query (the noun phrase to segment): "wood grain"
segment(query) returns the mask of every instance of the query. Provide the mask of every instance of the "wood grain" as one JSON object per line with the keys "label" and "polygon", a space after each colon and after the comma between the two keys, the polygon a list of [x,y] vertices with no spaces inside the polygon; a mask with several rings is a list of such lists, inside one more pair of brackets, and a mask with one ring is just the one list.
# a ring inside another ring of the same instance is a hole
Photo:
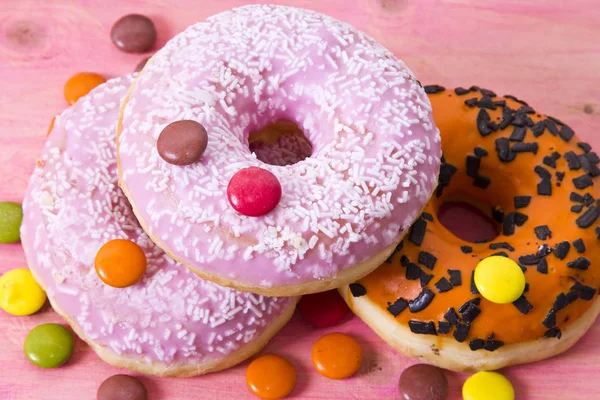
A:
{"label": "wood grain", "polygon": [[[452,86],[476,84],[526,99],[537,109],[567,121],[583,139],[600,146],[600,94],[598,90],[600,63],[600,10],[596,0],[563,1],[503,0],[366,0],[344,1],[298,0],[275,2],[317,10],[348,22],[372,35],[402,58],[423,82]],[[184,0],[47,0],[0,0],[0,200],[20,201],[52,116],[66,107],[61,88],[69,76],[78,71],[96,71],[110,77],[130,72],[142,57],[118,52],[109,41],[110,25],[123,14],[137,12],[151,16],[158,28],[160,45],[191,23],[223,10],[252,2],[233,0],[210,1]],[[335,329],[314,331],[296,317],[268,346],[267,351],[280,353],[290,358],[298,368],[299,380],[292,397],[306,399],[397,399],[396,385],[400,372],[413,361],[399,356],[355,317]],[[106,377],[122,371],[102,363],[89,348],[79,342],[72,360],[67,366],[54,370],[42,370],[29,365],[22,353],[22,343],[29,329],[43,322],[60,320],[51,310],[47,309],[37,315],[21,318],[0,315],[0,400],[36,400],[93,399],[98,386]],[[518,399],[558,400],[596,397],[600,384],[593,378],[600,372],[600,322],[569,353],[541,363],[505,370],[516,387]],[[142,378],[150,393],[150,399],[219,399],[252,398],[245,386],[243,365],[226,372],[186,380]],[[310,346],[320,335],[334,330],[348,332],[359,338],[365,349],[365,362],[360,375],[346,381],[331,381],[318,375],[311,367]],[[12,268],[26,266],[20,245],[0,245],[0,273]],[[450,373],[451,399],[459,399],[464,375]]]}

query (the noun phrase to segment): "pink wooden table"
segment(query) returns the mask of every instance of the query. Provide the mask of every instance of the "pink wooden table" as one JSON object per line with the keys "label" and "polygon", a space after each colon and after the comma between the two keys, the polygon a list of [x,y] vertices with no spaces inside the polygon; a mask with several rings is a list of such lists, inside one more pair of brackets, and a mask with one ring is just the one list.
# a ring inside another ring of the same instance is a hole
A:
{"label": "pink wooden table", "polygon": [[[600,146],[600,11],[597,0],[547,0],[543,1],[523,0],[288,0],[279,3],[314,9],[350,23],[371,35],[403,58],[423,83],[438,83],[449,87],[475,84],[525,99],[541,111],[567,121],[583,139]],[[231,7],[251,3],[243,0],[0,0],[0,200],[20,201],[52,117],[66,106],[62,93],[63,84],[72,73],[87,70],[115,76],[132,71],[141,57],[118,52],[109,41],[110,26],[118,17],[131,12],[145,13],[154,20],[159,30],[159,45],[193,22]],[[305,399],[392,399],[397,397],[396,385],[400,372],[414,361],[399,355],[376,336],[357,318],[350,319],[335,329],[357,336],[365,348],[365,362],[359,375],[346,381],[331,381],[318,375],[310,364],[311,343],[327,331],[316,331],[308,327],[297,317],[268,346],[266,350],[284,355],[296,364],[299,375],[293,397]],[[18,318],[0,312],[0,400],[38,400],[93,399],[98,386],[106,377],[123,371],[105,364],[79,340],[74,356],[67,366],[54,370],[42,370],[29,365],[22,353],[22,345],[28,330],[41,323],[61,320],[49,309],[30,317]],[[600,397],[600,325],[600,321],[569,353],[541,363],[504,370],[516,387],[518,399],[588,399]],[[229,371],[192,379],[143,378],[152,399],[215,399],[252,398],[245,386],[244,364]],[[20,245],[0,245],[0,273],[12,268],[27,266]],[[449,373],[452,399],[459,399],[464,375]]]}

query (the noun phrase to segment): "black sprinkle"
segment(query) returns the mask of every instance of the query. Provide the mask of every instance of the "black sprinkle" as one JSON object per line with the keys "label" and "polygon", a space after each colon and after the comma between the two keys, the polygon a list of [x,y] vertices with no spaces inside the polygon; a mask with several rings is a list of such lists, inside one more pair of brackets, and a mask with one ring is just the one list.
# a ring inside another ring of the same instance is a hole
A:
{"label": "black sprinkle", "polygon": [[583,202],[585,206],[588,206],[592,204],[595,200],[593,196],[591,194],[587,193],[583,196]]}
{"label": "black sprinkle", "polygon": [[472,271],[470,285],[470,289],[471,293],[475,294],[479,294],[479,292],[475,284],[474,277],[474,271]]}
{"label": "black sprinkle", "polygon": [[464,95],[470,92],[470,90],[460,87],[458,87],[454,90],[457,95]]}
{"label": "black sprinkle", "polygon": [[437,329],[438,334],[445,334],[449,333],[452,325],[448,322],[444,321],[439,321],[438,324],[438,331]]}
{"label": "black sprinkle", "polygon": [[423,212],[421,216],[423,216],[421,217],[427,221],[433,222],[434,220],[433,216],[429,213],[425,212]]}
{"label": "black sprinkle", "polygon": [[513,302],[513,305],[523,314],[527,314],[533,307],[533,305],[528,301],[524,295],[521,295],[517,300]]}
{"label": "black sprinkle", "polygon": [[474,154],[478,157],[484,157],[488,155],[488,151],[481,147],[476,147],[474,150]]}
{"label": "black sprinkle", "polygon": [[509,257],[507,253],[502,251],[498,252],[497,252],[490,255],[491,256],[500,256],[508,258]]}
{"label": "black sprinkle", "polygon": [[526,132],[526,127],[521,127],[515,126],[511,135],[509,139],[510,141],[521,142],[524,140]]}
{"label": "black sprinkle", "polygon": [[536,166],[534,169],[535,173],[543,180],[550,180],[552,176],[552,174],[546,169],[541,166]]}
{"label": "black sprinkle", "polygon": [[536,122],[532,128],[531,127],[534,137],[538,137],[542,135],[544,133],[545,127],[545,123],[542,121],[538,121],[537,124]]}
{"label": "black sprinkle", "polygon": [[358,283],[353,283],[349,285],[351,293],[354,297],[360,297],[366,295],[367,292],[365,287],[362,285]]}
{"label": "black sprinkle", "polygon": [[524,289],[524,291],[522,292],[527,293],[529,290],[529,283],[526,283]]}
{"label": "black sprinkle", "polygon": [[546,274],[548,273],[548,266],[546,258],[542,258],[537,265],[537,268],[536,268],[539,273]]}
{"label": "black sprinkle", "polygon": [[571,128],[566,125],[563,125],[561,130],[559,131],[559,135],[564,141],[569,142],[572,138],[574,136],[574,132]]}
{"label": "black sprinkle", "polygon": [[502,113],[502,119],[498,126],[499,129],[504,129],[510,125],[513,122],[514,118],[514,113],[516,112],[508,107],[504,107]]}
{"label": "black sprinkle", "polygon": [[423,88],[426,94],[434,94],[436,93],[445,91],[445,88],[441,86],[437,85],[426,85],[428,86],[424,86]]}
{"label": "black sprinkle", "polygon": [[468,305],[467,309],[462,312],[462,318],[465,323],[470,324],[481,312],[481,310],[476,306],[472,303],[468,303]]}
{"label": "black sprinkle", "polygon": [[497,109],[496,108],[496,104],[495,106],[494,102],[490,96],[485,95],[478,101],[477,105],[478,107],[493,110]]}
{"label": "black sprinkle", "polygon": [[570,195],[570,201],[574,202],[583,203],[584,201],[584,197],[575,192],[571,192]]}
{"label": "black sprinkle", "polygon": [[399,315],[402,311],[408,307],[408,302],[403,298],[399,298],[392,304],[388,305],[387,310],[395,317]]}
{"label": "black sprinkle", "polygon": [[512,125],[517,126],[525,126],[527,123],[528,118],[527,115],[519,110],[516,110],[518,111],[514,114],[514,118],[512,124]]}
{"label": "black sprinkle", "polygon": [[568,263],[567,262],[567,267],[579,270],[587,270],[590,265],[590,261],[583,257],[578,257],[578,258]]}
{"label": "black sprinkle", "polygon": [[545,122],[546,127],[552,135],[557,135],[559,132],[558,128],[555,122],[551,119],[547,119],[543,122]]}
{"label": "black sprinkle", "polygon": [[476,351],[484,348],[485,342],[483,339],[473,339],[469,342],[469,346],[472,351]]}
{"label": "black sprinkle", "polygon": [[[513,161],[516,156],[516,153],[511,152],[509,145],[509,139],[503,137],[495,140],[496,150],[498,154],[499,159],[503,162],[508,162]],[[485,111],[484,109],[480,111]]]}
{"label": "black sprinkle", "polygon": [[450,282],[452,286],[461,286],[462,284],[461,270],[454,270],[448,269],[448,272],[450,276]]}
{"label": "black sprinkle", "polygon": [[444,317],[449,323],[453,325],[457,325],[459,323],[459,319],[460,319],[454,308],[451,307],[444,315]]}
{"label": "black sprinkle", "polygon": [[474,298],[464,303],[458,310],[458,312],[462,314],[464,312],[469,308],[471,304],[477,306],[479,306],[481,303],[481,298],[477,297],[478,298]]}
{"label": "black sprinkle", "polygon": [[531,196],[515,196],[514,199],[514,207],[517,209],[523,208],[527,207],[530,203],[531,199]]}
{"label": "black sprinkle", "polygon": [[437,335],[435,327],[435,323],[432,321],[426,322],[414,320],[411,320],[408,322],[411,332],[418,334],[426,334]]}
{"label": "black sprinkle", "polygon": [[421,287],[426,287],[433,277],[433,275],[425,273],[424,271],[421,271],[420,279],[420,283]]}
{"label": "black sprinkle", "polygon": [[519,212],[515,212],[514,215],[514,220],[516,225],[520,227],[521,226],[528,220],[528,216],[525,214]]}
{"label": "black sprinkle", "polygon": [[464,342],[466,339],[468,335],[469,330],[469,326],[466,324],[458,323],[460,324],[457,324],[453,334],[454,338],[459,342]]}
{"label": "black sprinkle", "polygon": [[582,228],[586,228],[590,226],[597,220],[599,212],[597,208],[594,206],[590,206],[581,216],[577,218],[576,223],[578,227]]}
{"label": "black sprinkle", "polygon": [[494,105],[498,106],[499,107],[505,107],[506,105],[506,101],[502,99],[503,100],[498,100],[494,101]]}
{"label": "black sprinkle", "polygon": [[391,264],[393,260],[393,257],[404,248],[404,243],[402,240],[395,248],[394,250],[389,256],[386,260],[386,263]]}
{"label": "black sprinkle", "polygon": [[423,265],[429,269],[432,270],[434,267],[437,261],[437,259],[434,255],[430,253],[425,251],[421,251],[419,254],[418,259],[418,263]]}
{"label": "black sprinkle", "polygon": [[571,291],[566,294],[567,299],[569,303],[572,303],[578,299],[580,295],[580,292],[576,291]]}
{"label": "black sprinkle", "polygon": [[484,347],[484,351],[485,350],[492,352],[504,345],[504,342],[495,340],[489,340],[485,343]]}
{"label": "black sprinkle", "polygon": [[554,255],[555,253],[556,257],[562,260],[567,256],[570,249],[570,243],[567,241],[563,241],[558,244],[554,250]]}
{"label": "black sprinkle", "polygon": [[461,250],[464,254],[468,254],[472,253],[473,250],[471,246],[461,246]]}
{"label": "black sprinkle", "polygon": [[481,108],[478,114],[477,119],[477,125],[480,135],[484,137],[487,136],[496,130],[498,128],[491,123],[491,119],[489,113],[485,109]]}
{"label": "black sprinkle", "polygon": [[520,256],[518,260],[519,264],[526,265],[526,266],[533,265],[537,265],[543,257],[542,255],[538,254],[530,254],[526,255]]}
{"label": "black sprinkle", "polygon": [[527,105],[520,107],[518,111],[519,112],[526,114],[535,114],[535,110],[531,107]]}
{"label": "black sprinkle", "polygon": [[542,180],[537,186],[537,191],[538,195],[551,196],[552,194],[552,185],[550,180]]}
{"label": "black sprinkle", "polygon": [[544,244],[540,246],[540,247],[537,254],[543,257],[545,257],[551,253],[552,253],[553,250],[552,249],[549,245],[545,244]]}
{"label": "black sprinkle", "polygon": [[547,240],[547,239],[552,237],[552,233],[547,225],[542,225],[534,228],[534,229],[536,236],[539,240]]}
{"label": "black sprinkle", "polygon": [[550,309],[543,321],[542,323],[546,328],[550,329],[556,326],[556,314],[554,310],[555,309]]}
{"label": "black sprinkle", "polygon": [[570,151],[565,153],[563,157],[564,157],[568,164],[568,168],[571,170],[579,170],[581,167],[581,163],[579,157],[572,151]]}
{"label": "black sprinkle", "polygon": [[600,163],[600,156],[595,152],[585,152],[587,153],[582,156],[586,159],[591,163],[596,164]]}
{"label": "black sprinkle", "polygon": [[491,179],[489,177],[481,175],[478,175],[473,181],[473,185],[477,187],[482,189],[486,189],[490,184],[491,183]]}
{"label": "black sprinkle", "polygon": [[502,249],[506,249],[512,252],[513,251],[515,250],[511,245],[506,242],[496,242],[498,243],[493,243],[489,245],[489,248],[492,250]]}
{"label": "black sprinkle", "polygon": [[584,142],[580,142],[576,145],[586,153],[588,153],[591,151],[591,147],[588,143]]}
{"label": "black sprinkle", "polygon": [[506,236],[510,236],[514,234],[515,232],[515,212],[511,212],[511,213],[506,214],[503,221],[503,234]]}
{"label": "black sprinkle", "polygon": [[523,105],[529,105],[526,102],[519,99],[514,96],[510,95],[505,95],[504,97],[508,98]]}
{"label": "black sprinkle", "polygon": [[588,286],[584,286],[581,291],[580,295],[581,299],[588,301],[592,300],[596,293],[596,289],[592,287]]}
{"label": "black sprinkle", "polygon": [[596,227],[595,230],[595,234],[597,239],[600,239],[600,227]]}
{"label": "black sprinkle", "polygon": [[559,328],[554,327],[554,328],[551,329],[545,332],[545,337],[550,338],[555,338],[560,339],[562,335],[562,334]]}
{"label": "black sprinkle", "polygon": [[409,262],[410,262],[409,258],[405,255],[402,255],[400,259],[400,261],[401,265],[405,267],[408,266]]}
{"label": "black sprinkle", "polygon": [[517,143],[512,146],[511,151],[516,153],[520,153],[529,152],[535,154],[537,154],[538,148],[538,143]]}
{"label": "black sprinkle", "polygon": [[580,253],[584,253],[586,250],[585,244],[582,238],[579,238],[573,242],[573,245],[577,252]]}
{"label": "black sprinkle", "polygon": [[570,210],[575,213],[580,213],[582,211],[583,207],[583,205],[573,205]]}
{"label": "black sprinkle", "polygon": [[419,246],[422,244],[425,234],[427,226],[427,222],[424,219],[420,218],[412,225],[409,236],[409,240],[416,245]]}
{"label": "black sprinkle", "polygon": [[480,167],[480,165],[481,161],[479,157],[471,155],[468,155],[466,159],[466,167],[467,175],[474,178],[477,177]]}
{"label": "black sprinkle", "polygon": [[593,181],[591,177],[590,176],[586,174],[573,179],[573,183],[576,188],[581,190],[593,185]]}
{"label": "black sprinkle", "polygon": [[418,296],[413,300],[409,302],[409,309],[411,313],[416,313],[421,311],[425,309],[431,302],[435,296],[435,293],[428,288],[424,288]]}
{"label": "black sprinkle", "polygon": [[496,93],[490,90],[482,88],[479,89],[479,90],[484,96],[495,97],[497,96]]}
{"label": "black sprinkle", "polygon": [[545,156],[543,159],[543,164],[544,164],[550,167],[555,168],[557,167],[556,162],[551,156]]}
{"label": "black sprinkle", "polygon": [[409,262],[406,268],[406,273],[405,275],[407,280],[415,280],[420,278],[422,272],[418,265]]}
{"label": "black sprinkle", "polygon": [[563,181],[565,176],[565,172],[556,171],[555,174],[556,177],[559,182],[561,182]]}
{"label": "black sprinkle", "polygon": [[442,277],[434,286],[436,287],[437,291],[441,293],[446,292],[452,289],[453,287],[451,283],[444,277]]}
{"label": "black sprinkle", "polygon": [[597,154],[595,153],[589,153],[587,154],[579,155],[578,157],[582,166],[583,170],[584,168],[585,173],[592,177],[600,176],[600,168],[598,168],[597,163],[589,160],[595,160],[595,158],[589,156],[592,154]]}
{"label": "black sprinkle", "polygon": [[563,309],[569,304],[569,300],[565,294],[561,292],[556,298],[554,304],[553,303],[553,308],[555,311],[559,311]]}
{"label": "black sprinkle", "polygon": [[471,98],[464,101],[464,102],[467,106],[474,107],[477,105],[477,98]]}
{"label": "black sprinkle", "polygon": [[502,208],[500,207],[493,207],[492,210],[492,218],[496,221],[502,223],[504,218],[504,212]]}

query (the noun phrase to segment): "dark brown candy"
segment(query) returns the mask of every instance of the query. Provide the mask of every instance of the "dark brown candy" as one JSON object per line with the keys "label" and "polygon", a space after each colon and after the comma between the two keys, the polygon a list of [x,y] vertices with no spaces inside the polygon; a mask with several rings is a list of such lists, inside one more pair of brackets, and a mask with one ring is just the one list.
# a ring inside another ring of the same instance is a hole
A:
{"label": "dark brown candy", "polygon": [[208,141],[207,133],[204,127],[200,124],[191,120],[180,120],[172,123],[165,127],[158,138],[157,145],[158,152],[161,158],[167,162],[174,165],[188,165],[198,161],[206,149]]}
{"label": "dark brown candy", "polygon": [[115,375],[107,379],[102,383],[97,392],[97,400],[147,400],[147,392],[141,381],[132,376],[119,374],[120,375]]}
{"label": "dark brown candy", "polygon": [[154,47],[156,40],[156,30],[154,24],[148,17],[137,14],[130,14],[122,17],[115,22],[111,30],[111,38],[116,47],[125,52],[132,53],[142,53],[150,50]]}
{"label": "dark brown candy", "polygon": [[443,371],[436,367],[424,364],[416,364],[404,370],[400,377],[399,384],[399,388],[400,398],[406,400],[445,400],[448,395],[448,381]]}
{"label": "dark brown candy", "polygon": [[149,61],[150,57],[148,57],[143,59],[137,64],[135,69],[134,72],[141,72],[143,68],[144,68],[148,61]]}

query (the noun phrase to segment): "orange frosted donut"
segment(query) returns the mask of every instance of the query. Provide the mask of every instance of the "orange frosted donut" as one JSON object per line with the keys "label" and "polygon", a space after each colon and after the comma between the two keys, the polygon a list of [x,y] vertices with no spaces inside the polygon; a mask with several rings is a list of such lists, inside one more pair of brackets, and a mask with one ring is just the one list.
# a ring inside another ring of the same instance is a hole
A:
{"label": "orange frosted donut", "polygon": [[[444,157],[437,190],[408,236],[385,263],[372,274],[340,290],[351,308],[389,343],[401,352],[452,370],[496,369],[504,366],[543,359],[566,350],[590,327],[600,310],[598,291],[600,284],[600,253],[595,249],[598,243],[600,207],[599,157],[588,144],[580,141],[569,127],[558,120],[538,113],[525,103],[511,96],[499,97],[491,91],[477,88],[448,90],[438,86],[430,86],[426,88],[432,104],[435,121],[441,132]],[[519,264],[524,273],[526,283],[524,292],[514,303],[494,304],[481,295],[472,278],[479,261],[493,255],[508,257]],[[472,243],[458,238],[439,222],[438,212],[442,204],[458,200],[470,202],[496,221],[500,234],[491,241]]]}

